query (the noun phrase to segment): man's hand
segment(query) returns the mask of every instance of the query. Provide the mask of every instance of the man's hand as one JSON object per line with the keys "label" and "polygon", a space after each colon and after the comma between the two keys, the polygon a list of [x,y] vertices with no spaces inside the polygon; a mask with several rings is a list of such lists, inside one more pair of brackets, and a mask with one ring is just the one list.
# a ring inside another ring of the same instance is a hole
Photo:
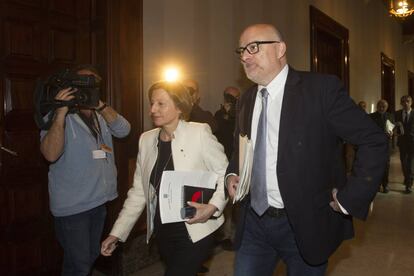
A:
{"label": "man's hand", "polygon": [[[55,100],[60,101],[69,101],[75,98],[76,97],[72,94],[78,90],[75,88],[73,88],[69,87],[61,90],[56,94],[55,99]],[[69,109],[68,106],[64,106],[57,109],[56,112],[58,114],[66,115]]]}
{"label": "man's hand", "polygon": [[338,191],[335,187],[332,191],[332,196],[334,200],[330,202],[330,205],[333,210],[340,213],[343,213],[339,205],[337,198],[337,196],[336,196]]}
{"label": "man's hand", "polygon": [[237,187],[239,184],[240,177],[236,175],[231,175],[227,177],[226,182],[226,187],[230,197],[232,199],[234,198]]}
{"label": "man's hand", "polygon": [[186,202],[191,206],[196,208],[196,212],[195,216],[187,221],[187,223],[192,224],[197,223],[201,223],[205,222],[217,211],[217,207],[211,204],[202,204],[195,202],[188,201],[190,202]]}

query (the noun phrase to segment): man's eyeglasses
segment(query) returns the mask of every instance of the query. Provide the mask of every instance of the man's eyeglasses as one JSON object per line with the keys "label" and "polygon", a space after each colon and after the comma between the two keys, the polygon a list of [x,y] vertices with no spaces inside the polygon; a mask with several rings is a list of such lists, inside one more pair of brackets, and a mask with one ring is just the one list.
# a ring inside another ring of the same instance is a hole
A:
{"label": "man's eyeglasses", "polygon": [[259,45],[263,44],[267,44],[280,43],[280,41],[254,41],[252,42],[251,42],[244,47],[240,47],[235,50],[235,51],[238,55],[242,56],[245,50],[250,54],[255,54],[259,52]]}

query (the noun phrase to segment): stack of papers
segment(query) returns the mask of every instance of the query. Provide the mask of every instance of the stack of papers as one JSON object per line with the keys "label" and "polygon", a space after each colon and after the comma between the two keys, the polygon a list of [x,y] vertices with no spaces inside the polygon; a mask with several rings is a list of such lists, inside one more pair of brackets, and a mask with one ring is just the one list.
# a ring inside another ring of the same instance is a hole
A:
{"label": "stack of papers", "polygon": [[218,177],[215,173],[207,171],[164,171],[161,179],[159,195],[160,216],[162,224],[184,221],[188,219],[182,219],[180,211],[183,206],[183,194],[184,186],[203,187],[201,188],[215,189]]}
{"label": "stack of papers", "polygon": [[385,128],[386,133],[391,134],[392,134],[395,127],[395,126],[391,121],[387,119],[386,121]]}
{"label": "stack of papers", "polygon": [[240,201],[249,193],[251,176],[252,167],[253,159],[253,148],[251,140],[248,139],[247,135],[245,136],[239,136],[239,173],[240,179],[233,199],[233,203]]}

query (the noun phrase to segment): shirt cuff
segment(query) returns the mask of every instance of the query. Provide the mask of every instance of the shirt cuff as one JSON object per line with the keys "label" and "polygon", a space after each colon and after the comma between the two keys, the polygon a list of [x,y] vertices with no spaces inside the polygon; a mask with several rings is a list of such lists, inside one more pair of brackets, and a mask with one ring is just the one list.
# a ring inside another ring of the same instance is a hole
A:
{"label": "shirt cuff", "polygon": [[341,210],[341,212],[345,214],[345,215],[349,215],[349,214],[345,208],[338,202],[340,201],[337,201],[338,204]]}

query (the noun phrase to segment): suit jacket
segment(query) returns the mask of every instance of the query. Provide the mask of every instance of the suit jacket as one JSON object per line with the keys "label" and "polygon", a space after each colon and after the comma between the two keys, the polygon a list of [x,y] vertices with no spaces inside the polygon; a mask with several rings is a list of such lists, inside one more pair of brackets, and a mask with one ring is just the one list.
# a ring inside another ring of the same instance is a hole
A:
{"label": "suit jacket", "polygon": [[[218,175],[218,181],[216,191],[209,202],[217,207],[218,211],[214,215],[218,219],[211,219],[204,223],[189,224],[185,224],[192,241],[196,242],[218,229],[220,225],[224,223],[224,219],[222,212],[226,204],[223,181],[225,172],[228,162],[222,146],[211,132],[210,127],[206,124],[180,121],[174,133],[174,137],[171,144],[172,156],[175,170],[180,171],[212,171]],[[150,176],[158,155],[158,140],[160,128],[156,128],[142,134],[139,143],[139,149],[134,177],[133,187],[128,192],[128,196],[120,213],[112,229],[110,234],[117,237],[122,241],[126,240],[130,232],[141,214],[149,199]],[[152,235],[153,214],[147,205],[147,243]]]}
{"label": "suit jacket", "polygon": [[[329,204],[332,199],[332,188],[339,189],[337,197],[342,206],[353,216],[364,220],[367,216],[370,203],[377,192],[385,166],[387,153],[387,137],[362,110],[355,105],[348,95],[338,78],[332,76],[296,71],[289,67],[283,98],[279,131],[278,160],[275,169],[277,174],[279,187],[289,221],[293,229],[299,249],[305,260],[311,264],[319,264],[325,262],[343,240],[353,237],[353,229],[351,217],[333,211]],[[238,138],[240,134],[250,137],[252,116],[257,92],[257,85],[244,92],[238,103],[238,117],[236,121],[234,153],[226,173],[238,173]],[[347,180],[340,153],[342,139],[359,147],[352,175]],[[250,205],[248,197],[242,203],[240,223],[236,232],[236,246],[239,246],[243,232],[245,214]]]}
{"label": "suit jacket", "polygon": [[403,110],[397,110],[395,114],[395,118],[396,124],[400,125],[403,129],[402,134],[398,136],[397,145],[401,148],[406,149],[414,147],[414,110],[411,110],[408,121],[405,125],[403,122]]}
{"label": "suit jacket", "polygon": [[385,132],[386,130],[386,122],[388,119],[391,123],[395,124],[394,120],[394,116],[391,114],[392,113],[386,112],[382,114],[377,111],[368,115],[374,120],[374,121],[377,125],[379,127]]}

